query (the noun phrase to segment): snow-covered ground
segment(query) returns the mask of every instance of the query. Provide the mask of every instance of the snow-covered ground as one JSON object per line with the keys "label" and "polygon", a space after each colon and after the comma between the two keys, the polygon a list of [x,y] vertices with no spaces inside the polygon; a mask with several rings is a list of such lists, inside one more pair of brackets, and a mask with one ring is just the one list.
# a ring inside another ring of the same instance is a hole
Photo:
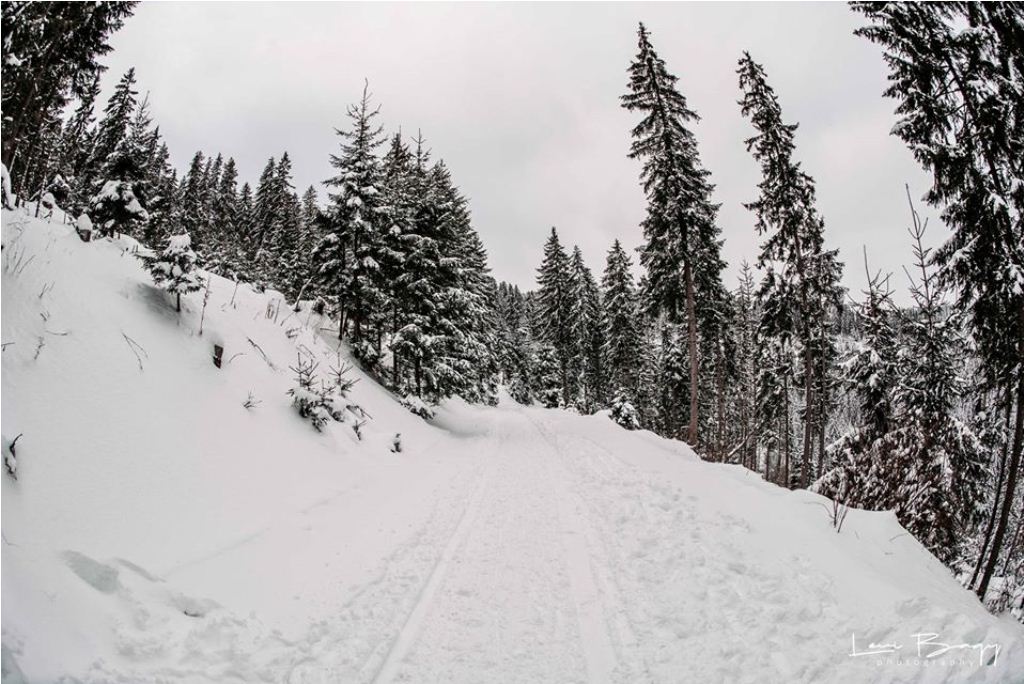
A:
{"label": "snow-covered ground", "polygon": [[[17,480],[2,474],[3,681],[170,682],[734,682],[1013,681],[1024,672],[1024,629],[992,615],[887,514],[852,511],[838,535],[820,496],[776,488],[740,468],[700,462],[684,444],[621,429],[602,415],[585,417],[504,402],[494,409],[449,401],[428,425],[361,373],[351,397],[371,414],[360,441],[348,424],[331,423],[321,435],[296,414],[287,395],[297,353],[316,355],[322,371],[339,362],[330,324],[307,312],[293,313],[275,297],[214,277],[204,318],[202,292],[186,296],[179,316],[170,297],[153,288],[127,239],[82,243],[68,226],[3,212],[2,425],[5,448],[17,435]],[[920,654],[936,653],[935,643],[983,646],[918,658],[920,633],[937,634]],[[225,347],[222,369],[212,364],[213,344]],[[391,452],[395,433],[401,433],[402,452]]]}

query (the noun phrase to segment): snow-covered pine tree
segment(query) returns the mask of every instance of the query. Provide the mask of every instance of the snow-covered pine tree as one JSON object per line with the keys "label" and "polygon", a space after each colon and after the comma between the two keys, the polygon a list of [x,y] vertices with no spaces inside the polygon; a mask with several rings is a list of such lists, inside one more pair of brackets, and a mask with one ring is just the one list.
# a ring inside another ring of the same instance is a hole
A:
{"label": "snow-covered pine tree", "polygon": [[570,372],[573,358],[571,280],[570,260],[559,240],[556,229],[552,227],[550,235],[545,243],[542,262],[538,270],[537,313],[541,327],[538,339],[554,348],[559,368],[559,383],[562,393],[562,404],[570,405],[574,394],[575,384]]}
{"label": "snow-covered pine tree", "polygon": [[274,168],[274,172],[261,196],[258,191],[257,200],[264,203],[257,209],[265,222],[263,246],[259,268],[266,276],[267,282],[290,297],[294,297],[302,286],[302,278],[307,255],[300,254],[302,232],[301,209],[298,197],[294,193],[291,176],[292,165],[288,153],[284,152]]}
{"label": "snow-covered pine tree", "polygon": [[737,382],[734,395],[735,411],[737,415],[739,444],[738,459],[740,464],[751,470],[759,470],[757,449],[759,442],[756,409],[757,405],[758,353],[756,336],[760,314],[756,299],[756,289],[752,269],[745,259],[741,265],[738,287],[734,294],[735,308],[734,342],[736,353]]}
{"label": "snow-covered pine tree", "polygon": [[153,278],[155,284],[176,296],[176,310],[181,312],[181,295],[198,290],[203,286],[203,280],[196,268],[197,257],[191,246],[191,239],[187,233],[171,236],[163,250],[157,254],[140,253],[140,257]]}
{"label": "snow-covered pine tree", "polygon": [[631,271],[631,260],[619,241],[615,240],[608,254],[602,282],[605,315],[604,356],[609,386],[614,388],[629,401],[636,401],[639,390],[639,373],[641,362],[641,335],[637,295]]}
{"label": "snow-covered pine tree", "polygon": [[98,124],[94,141],[90,156],[84,167],[82,181],[90,196],[94,195],[108,179],[104,177],[104,167],[108,167],[118,148],[128,136],[129,128],[138,105],[135,74],[135,68],[130,68],[122,77],[116,86],[104,109],[104,113]]}
{"label": "snow-covered pine tree", "polygon": [[[411,274],[407,266],[408,252],[415,240],[412,236],[415,223],[416,201],[414,186],[419,184],[420,175],[414,176],[413,156],[400,132],[393,135],[382,165],[382,192],[388,226],[382,237],[383,244],[381,270],[382,279],[387,289],[388,309],[385,313],[387,320],[381,324],[386,331],[387,345],[390,352],[390,383],[395,391],[402,392],[404,369],[398,334],[406,323],[408,306],[416,304],[410,289],[415,289],[418,274]],[[414,173],[419,174],[424,164],[420,163]]]}
{"label": "snow-covered pine tree", "polygon": [[313,286],[314,272],[312,261],[312,253],[320,238],[321,214],[318,203],[317,192],[313,186],[309,186],[301,197],[299,211],[300,236],[298,242],[297,271],[296,278],[297,282],[301,282],[300,288],[296,295],[297,299],[303,299],[310,300],[315,298],[316,292]]}
{"label": "snow-covered pine tree", "polygon": [[60,173],[68,181],[71,188],[65,207],[69,212],[78,213],[84,209],[90,196],[87,188],[83,188],[81,174],[90,156],[94,135],[95,105],[100,92],[100,80],[98,72],[80,94],[78,105],[63,130],[59,158]]}
{"label": "snow-covered pine tree", "polygon": [[549,344],[542,343],[537,346],[535,366],[536,373],[534,394],[537,400],[546,408],[557,408],[563,404],[563,394],[561,364],[554,347]]}
{"label": "snow-covered pine tree", "polygon": [[344,338],[350,323],[352,348],[360,359],[366,359],[368,353],[363,327],[370,315],[382,302],[377,259],[383,218],[381,214],[380,163],[375,151],[383,142],[381,129],[374,121],[380,110],[372,105],[367,84],[359,104],[348,107],[351,129],[337,131],[342,139],[340,153],[330,157],[331,165],[338,173],[326,183],[336,191],[329,195],[332,202],[329,229],[316,249],[320,275],[326,290],[336,297],[339,311],[339,338]]}
{"label": "snow-covered pine tree", "polygon": [[897,379],[897,353],[899,349],[897,310],[892,301],[888,277],[870,273],[865,253],[865,266],[868,283],[864,301],[854,305],[854,311],[861,328],[861,334],[841,363],[842,379],[845,389],[856,397],[858,420],[849,430],[828,446],[826,457],[827,471],[814,486],[816,491],[844,503],[870,508],[882,506],[886,495],[882,490],[887,479],[879,473],[879,465],[887,467],[879,455],[878,445],[894,426],[895,415],[894,396]]}
{"label": "snow-covered pine tree", "polygon": [[208,161],[201,151],[197,151],[191,160],[188,171],[182,176],[179,189],[181,226],[189,235],[202,233],[209,222],[206,198],[205,171]]}
{"label": "snow-covered pine tree", "polygon": [[251,277],[262,286],[266,286],[273,275],[267,272],[268,257],[264,254],[264,250],[268,250],[273,242],[276,192],[276,160],[270,156],[261,174],[253,194],[251,215],[252,237],[247,252]]}
{"label": "snow-covered pine tree", "polygon": [[138,223],[145,223],[149,217],[146,207],[146,199],[140,178],[142,173],[136,166],[136,153],[129,141],[126,137],[103,166],[102,182],[92,199],[90,213],[92,221],[102,235],[111,235],[115,233],[131,233]]}
{"label": "snow-covered pine tree", "polygon": [[[10,2],[2,6],[3,46],[1,107],[3,112],[2,163],[11,170],[15,163],[34,156],[30,148],[38,141],[50,114],[63,110],[70,96],[81,98],[86,95],[97,75],[105,69],[97,59],[110,51],[109,36],[120,28],[135,6],[135,2],[39,4]],[[79,193],[83,200],[92,195],[90,189]],[[24,189],[16,185],[12,190],[22,196]]]}
{"label": "snow-covered pine tree", "polygon": [[249,282],[256,282],[252,258],[254,251],[254,244],[257,240],[258,232],[255,219],[255,207],[252,189],[249,183],[245,181],[239,191],[237,197],[235,217],[235,227],[236,241],[233,251],[232,268],[232,277]]}
{"label": "snow-covered pine tree", "polygon": [[570,372],[576,389],[572,404],[588,414],[600,407],[606,400],[606,382],[604,362],[602,355],[604,344],[604,312],[597,284],[578,246],[574,246],[570,262],[570,288],[569,292],[571,349]]}
{"label": "snow-covered pine tree", "polygon": [[968,424],[960,420],[957,411],[966,386],[962,375],[967,349],[956,313],[949,314],[943,300],[944,290],[934,270],[929,268],[932,258],[931,250],[922,246],[925,227],[911,205],[913,223],[910,229],[915,260],[916,277],[909,275],[915,310],[905,325],[905,342],[898,355],[896,367],[898,379],[893,396],[898,409],[897,422],[880,446],[882,457],[895,466],[898,475],[892,497],[896,514],[901,523],[938,557],[948,562],[956,558],[966,530],[972,529],[982,517],[981,485],[985,467],[982,461],[982,446]]}
{"label": "snow-covered pine tree", "polygon": [[146,181],[147,195],[147,209],[149,216],[143,235],[143,241],[148,245],[159,244],[169,236],[173,229],[175,219],[179,213],[177,187],[177,172],[171,167],[167,145],[159,140],[158,129],[154,134],[154,142],[158,142],[159,146],[153,154],[148,169],[148,176]]}
{"label": "snow-covered pine tree", "polygon": [[640,429],[640,425],[639,416],[635,408],[628,398],[628,390],[623,389],[616,392],[610,403],[610,412],[609,417],[619,425],[628,430],[635,430]]}
{"label": "snow-covered pine tree", "polygon": [[639,24],[639,52],[629,68],[629,92],[620,99],[627,110],[642,113],[644,119],[632,130],[633,142],[628,156],[643,160],[641,180],[649,203],[643,225],[645,240],[640,259],[647,271],[645,299],[653,313],[664,312],[673,322],[684,321],[686,326],[685,350],[689,377],[686,439],[696,446],[698,439],[699,362],[698,358],[698,282],[713,279],[720,268],[719,230],[715,224],[717,208],[711,201],[712,186],[700,160],[695,136],[686,126],[699,118],[676,87],[677,77],[671,74],[653,49],[646,28]]}
{"label": "snow-covered pine tree", "polygon": [[1024,136],[1019,135],[1019,122],[1024,121],[1024,99],[1020,96],[1024,59],[1020,48],[1024,19],[1019,6],[1012,3],[978,3],[930,4],[866,2],[853,4],[871,22],[856,32],[883,47],[891,84],[884,94],[900,101],[894,133],[910,146],[919,162],[933,173],[933,184],[925,199],[934,206],[943,207],[942,219],[953,233],[934,257],[943,278],[955,288],[955,307],[968,317],[982,362],[981,375],[1012,407],[1009,467],[992,541],[976,591],[984,599],[1003,550],[1012,509],[1018,506],[1016,494],[1024,443],[1024,176]]}
{"label": "snow-covered pine tree", "polygon": [[210,256],[207,268],[212,272],[229,277],[236,277],[241,265],[242,249],[238,223],[238,189],[237,185],[238,175],[236,163],[232,157],[222,164],[217,182],[216,191],[212,194],[210,210],[211,239]]}
{"label": "snow-covered pine tree", "polygon": [[[745,52],[739,63],[739,83],[744,95],[740,103],[743,115],[749,118],[757,133],[746,141],[747,149],[761,166],[760,198],[745,205],[757,215],[757,233],[765,237],[758,259],[758,268],[773,267],[762,282],[759,295],[764,314],[759,331],[764,347],[777,356],[768,360],[775,372],[762,374],[762,380],[775,386],[762,388],[762,395],[782,404],[782,410],[789,411],[791,391],[802,386],[802,447],[800,461],[792,468],[787,425],[783,443],[781,482],[787,485],[808,486],[813,463],[814,425],[824,426],[825,421],[815,417],[814,411],[822,405],[814,398],[814,387],[821,384],[820,374],[828,370],[820,356],[826,353],[826,340],[822,338],[823,330],[816,324],[827,317],[836,298],[841,270],[835,258],[836,253],[824,250],[824,225],[816,210],[814,181],[793,158],[795,124],[784,124],[777,96],[767,83],[764,69]],[[777,406],[763,406],[762,420],[780,419]],[[780,355],[796,352],[798,358],[789,360]]]}

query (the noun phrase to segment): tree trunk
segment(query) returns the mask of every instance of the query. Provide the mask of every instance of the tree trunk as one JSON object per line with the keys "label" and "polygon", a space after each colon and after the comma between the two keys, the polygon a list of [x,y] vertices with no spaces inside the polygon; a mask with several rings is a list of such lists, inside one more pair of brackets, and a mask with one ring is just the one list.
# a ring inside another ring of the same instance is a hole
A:
{"label": "tree trunk", "polygon": [[[969,584],[969,588],[974,588],[976,581],[984,563],[989,546],[999,508],[1000,499],[1006,468],[1006,460],[1010,444],[1008,439],[1003,445],[998,466],[996,484],[994,491],[993,502],[987,524],[983,543]],[[1012,404],[1008,401],[1006,405],[1005,429],[1009,430]]]}
{"label": "tree trunk", "polygon": [[[1007,527],[1010,509],[1013,504],[1016,485],[1020,465],[1022,449],[1024,438],[1024,377],[1016,377],[1017,389],[1015,426],[1006,489],[1002,509],[995,532],[989,557],[980,583],[977,590],[978,597],[984,600],[989,584],[999,557]],[[1024,340],[1020,340],[1020,346],[1024,348]],[[1024,320],[1024,309],[1020,317]]]}
{"label": "tree trunk", "polygon": [[805,400],[804,423],[804,433],[800,480],[800,486],[806,489],[808,485],[808,478],[812,457],[813,431],[813,408],[814,400],[812,382],[811,354],[809,345],[805,350],[805,375],[804,392]]}
{"label": "tree trunk", "polygon": [[718,461],[725,461],[724,426],[725,397],[724,376],[722,369],[723,361],[721,349],[719,349],[719,357],[716,370],[717,380],[717,428],[717,442],[716,449],[718,453]]}
{"label": "tree trunk", "polygon": [[179,313],[181,310],[181,296],[180,292],[176,294],[176,309]]}
{"label": "tree trunk", "polygon": [[818,394],[819,405],[819,409],[817,417],[818,421],[818,456],[815,476],[815,480],[819,479],[823,473],[825,454],[825,449],[826,417],[825,394],[823,386]]}
{"label": "tree trunk", "polygon": [[791,428],[790,413],[790,402],[788,381],[788,377],[784,379],[784,409],[782,417],[783,431],[783,441],[784,447],[781,456],[781,484],[789,489],[790,455],[791,450],[790,437]]}
{"label": "tree trunk", "polygon": [[690,372],[690,410],[687,440],[691,447],[696,447],[698,434],[698,373],[697,340],[694,286],[691,265],[688,258],[684,265],[684,277],[686,292],[686,308],[688,335],[688,349]]}

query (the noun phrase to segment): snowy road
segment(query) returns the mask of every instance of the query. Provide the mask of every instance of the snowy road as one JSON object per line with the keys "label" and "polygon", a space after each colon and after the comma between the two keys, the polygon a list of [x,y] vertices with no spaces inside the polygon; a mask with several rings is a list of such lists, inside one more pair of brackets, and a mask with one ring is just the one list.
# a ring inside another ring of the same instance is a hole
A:
{"label": "snowy road", "polygon": [[[292,650],[307,654],[289,671],[288,682],[678,682],[873,681],[877,665],[849,657],[850,633],[872,634],[907,623],[906,634],[934,623],[937,629],[979,634],[969,620],[923,598],[892,602],[891,587],[879,588],[877,597],[863,593],[876,578],[836,557],[820,556],[798,542],[806,526],[806,511],[777,511],[776,493],[753,479],[745,501],[743,484],[707,478],[706,467],[672,446],[644,450],[643,458],[622,449],[620,443],[589,436],[584,420],[558,412],[509,406],[478,412],[485,431],[461,445],[477,456],[417,535],[393,552],[378,579],[363,587],[337,621],[329,621],[315,641]],[[946,668],[896,670],[894,681],[957,681],[971,676],[1003,681],[994,671],[963,664]],[[928,581],[949,580],[940,568]]]}

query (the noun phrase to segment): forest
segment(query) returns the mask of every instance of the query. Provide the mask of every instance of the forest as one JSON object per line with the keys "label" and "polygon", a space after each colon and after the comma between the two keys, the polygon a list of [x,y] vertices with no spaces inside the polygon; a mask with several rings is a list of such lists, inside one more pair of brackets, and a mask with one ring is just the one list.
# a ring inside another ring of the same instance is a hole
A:
{"label": "forest", "polygon": [[[272,289],[327,316],[364,371],[424,413],[450,396],[493,405],[504,390],[517,402],[587,414],[602,412],[627,430],[645,430],[687,442],[706,460],[741,465],[780,487],[813,490],[835,501],[834,525],[840,529],[846,508],[888,510],[994,612],[1010,611],[1024,621],[1024,486],[1019,485],[1024,447],[1024,9],[1013,3],[853,3],[862,38],[876,45],[886,65],[897,122],[892,130],[931,177],[931,188],[919,199],[908,188],[906,213],[891,220],[907,227],[905,272],[877,273],[869,262],[841,263],[816,200],[815,177],[795,159],[799,133],[756,55],[737,54],[735,95],[750,130],[745,147],[762,172],[746,206],[760,252],[736,282],[726,282],[713,172],[702,164],[698,120],[676,75],[692,67],[660,59],[651,32],[641,23],[618,103],[634,117],[635,128],[623,132],[623,153],[638,161],[647,208],[639,246],[615,240],[605,255],[585,255],[551,228],[532,290],[495,280],[457,174],[429,144],[429,132],[384,131],[370,82],[338,123],[337,146],[324,152],[335,172],[320,188],[295,189],[288,151],[273,150],[256,182],[242,180],[234,160],[212,149],[195,152],[186,168],[176,169],[134,69],[124,74],[107,102],[98,101],[108,40],[134,12],[134,2],[64,3],[5,2],[3,11],[3,124],[4,204],[12,197],[41,217],[58,206],[74,217],[83,240],[130,234],[158,253],[147,261],[156,281],[179,298],[201,290],[197,267],[260,292]],[[860,293],[846,290],[842,274],[850,269],[866,269],[869,286]],[[909,291],[910,306],[893,303],[896,290]],[[926,248],[925,233],[943,238],[938,249]]]}

